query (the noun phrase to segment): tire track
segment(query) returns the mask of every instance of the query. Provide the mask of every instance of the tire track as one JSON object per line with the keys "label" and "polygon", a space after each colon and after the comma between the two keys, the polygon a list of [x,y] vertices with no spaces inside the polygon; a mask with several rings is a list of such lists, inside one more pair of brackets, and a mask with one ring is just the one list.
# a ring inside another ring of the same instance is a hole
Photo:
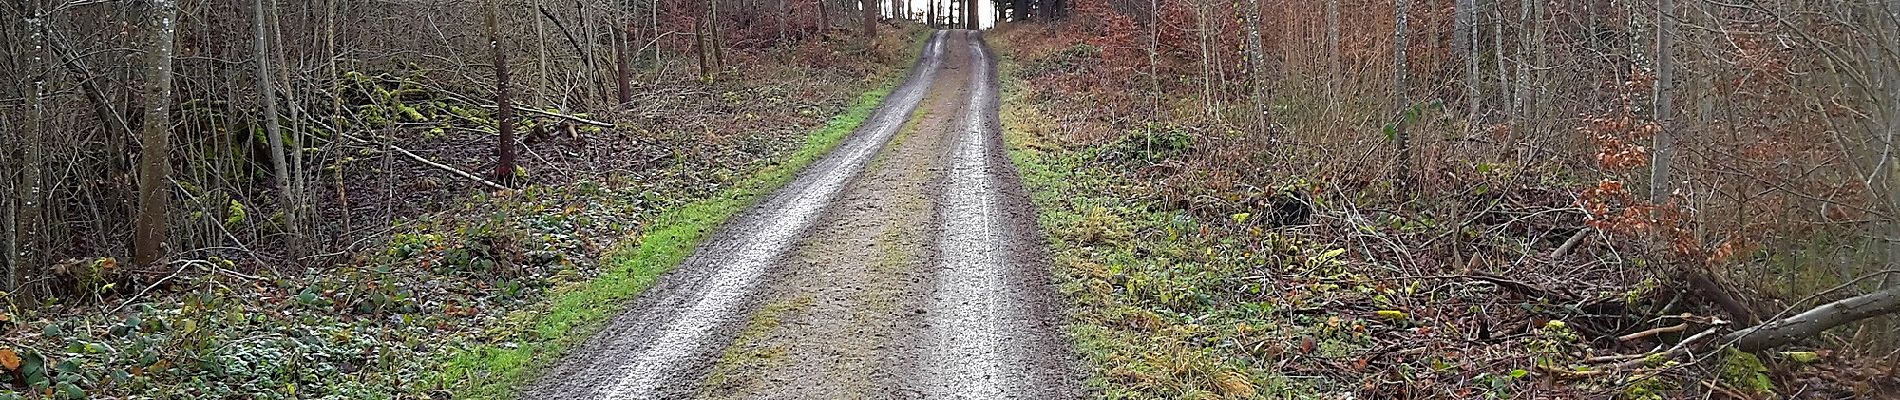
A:
{"label": "tire track", "polygon": [[1076,398],[1078,393],[1073,358],[1059,330],[1059,319],[1033,216],[1014,170],[1002,152],[994,62],[979,32],[961,31],[970,53],[968,101],[938,210],[940,225],[936,276],[923,335],[921,363],[914,372],[923,399],[1051,399]]}
{"label": "tire track", "polygon": [[666,275],[605,328],[520,394],[523,399],[653,399],[689,397],[720,348],[733,339],[736,324],[753,308],[756,288],[796,240],[804,236],[844,188],[905,124],[942,66],[943,31],[931,37],[910,77],[888,96],[884,104],[845,142],[782,189],[723,226],[675,271]]}

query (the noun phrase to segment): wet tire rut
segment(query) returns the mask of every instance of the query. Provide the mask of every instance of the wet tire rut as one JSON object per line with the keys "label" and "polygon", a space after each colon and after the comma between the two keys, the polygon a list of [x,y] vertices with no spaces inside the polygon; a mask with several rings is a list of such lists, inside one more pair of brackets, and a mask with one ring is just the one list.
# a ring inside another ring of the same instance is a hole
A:
{"label": "wet tire rut", "polygon": [[684,264],[630,306],[627,311],[523,392],[521,398],[656,399],[1056,399],[1080,397],[1079,369],[1059,328],[1061,319],[1031,208],[1003,151],[997,121],[996,69],[979,32],[943,30],[934,34],[910,79],[845,143],[786,187],[728,224]]}

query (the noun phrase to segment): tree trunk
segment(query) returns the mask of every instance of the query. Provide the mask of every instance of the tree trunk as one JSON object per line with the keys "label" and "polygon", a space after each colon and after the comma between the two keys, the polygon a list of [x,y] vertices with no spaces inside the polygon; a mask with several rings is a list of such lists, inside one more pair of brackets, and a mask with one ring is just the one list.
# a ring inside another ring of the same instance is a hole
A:
{"label": "tree trunk", "polygon": [[1456,9],[1456,22],[1453,47],[1454,51],[1464,62],[1464,83],[1467,103],[1468,123],[1473,125],[1477,122],[1481,104],[1480,78],[1479,51],[1476,18],[1477,0],[1457,0]]}
{"label": "tree trunk", "polygon": [[715,78],[726,70],[727,66],[723,50],[723,37],[720,30],[720,15],[718,5],[718,0],[709,0],[707,21],[708,27],[708,37],[707,44],[710,48],[714,67],[713,74]]}
{"label": "tree trunk", "polygon": [[617,109],[626,105],[631,102],[631,70],[632,34],[633,28],[630,16],[632,12],[630,5],[625,7],[616,7],[622,14],[622,18],[616,18],[615,28],[611,30],[615,39],[614,45],[616,93]]}
{"label": "tree trunk", "polygon": [[1654,120],[1660,127],[1653,138],[1649,197],[1651,202],[1660,203],[1667,199],[1671,190],[1670,164],[1675,149],[1673,127],[1674,109],[1672,93],[1675,71],[1673,30],[1675,23],[1673,13],[1675,0],[1659,0],[1657,4],[1656,69]]}
{"label": "tree trunk", "polygon": [[828,0],[817,0],[817,6],[820,22],[820,31],[823,32],[827,32],[832,28],[832,24],[827,6]]}
{"label": "tree trunk", "polygon": [[1246,25],[1246,44],[1248,51],[1249,73],[1252,90],[1251,100],[1254,106],[1256,130],[1264,133],[1271,118],[1267,98],[1267,78],[1264,54],[1263,41],[1260,30],[1259,0],[1248,0],[1241,5]]}
{"label": "tree trunk", "polygon": [[1018,22],[1030,20],[1029,0],[1011,0],[1011,11],[1013,15],[1013,22]]}
{"label": "tree trunk", "polygon": [[1339,0],[1327,0],[1325,5],[1326,33],[1325,43],[1327,55],[1328,75],[1328,83],[1327,88],[1329,111],[1337,121],[1340,104],[1339,97],[1339,88],[1342,79],[1340,46],[1341,28]]}
{"label": "tree trunk", "polygon": [[516,169],[514,128],[515,124],[506,54],[501,43],[503,39],[499,26],[501,9],[500,0],[491,0],[487,20],[495,71],[498,139],[497,148],[497,162],[494,173],[495,181],[504,186],[511,186]]}
{"label": "tree trunk", "polygon": [[1396,16],[1394,50],[1394,85],[1393,90],[1395,119],[1393,123],[1394,131],[1393,139],[1398,151],[1396,171],[1399,175],[1399,183],[1401,187],[1407,186],[1411,179],[1411,144],[1405,115],[1410,107],[1407,91],[1409,68],[1407,61],[1409,42],[1408,31],[1410,0],[1395,0]]}
{"label": "tree trunk", "polygon": [[[1220,116],[1218,98],[1214,90],[1214,80],[1217,76],[1213,63],[1212,29],[1210,28],[1211,8],[1210,0],[1197,0],[1196,8],[1197,32],[1201,52],[1200,56],[1202,92],[1203,113],[1219,122]],[[1025,14],[1027,10],[1018,12]]]}
{"label": "tree trunk", "polygon": [[[44,104],[46,67],[44,63],[46,27],[39,0],[30,0],[23,20],[27,38],[22,59],[26,61],[22,72],[32,77],[25,94],[26,113],[19,136],[21,155],[21,182],[15,185],[20,203],[19,215],[9,215],[8,222],[18,226],[9,226],[7,263],[0,291],[17,292],[21,272],[27,266],[44,267],[44,242],[41,238],[44,194],[44,149],[45,113]],[[9,214],[16,213],[9,207]]]}
{"label": "tree trunk", "polygon": [[1505,20],[1503,12],[1503,1],[1495,1],[1492,13],[1493,26],[1492,44],[1494,48],[1494,57],[1497,77],[1498,101],[1498,106],[1501,110],[1500,114],[1507,118],[1512,117],[1514,112],[1512,101],[1512,83],[1507,67],[1503,24]]}
{"label": "tree trunk", "polygon": [[146,52],[148,66],[144,90],[145,109],[142,123],[139,184],[139,216],[135,223],[134,233],[135,263],[141,267],[156,267],[166,255],[164,247],[167,240],[170,177],[171,173],[169,139],[171,126],[170,109],[172,94],[173,48],[176,30],[177,4],[172,0],[151,0],[148,28],[154,36]]}
{"label": "tree trunk", "polygon": [[703,82],[709,82],[713,79],[712,75],[709,55],[706,42],[706,30],[705,26],[707,22],[702,18],[696,18],[693,23],[694,30],[693,37],[694,42],[693,49],[696,55],[697,64],[700,74],[700,80]]}
{"label": "tree trunk", "polygon": [[1150,41],[1147,51],[1149,67],[1149,77],[1151,82],[1152,92],[1147,96],[1151,101],[1150,118],[1159,118],[1161,111],[1160,102],[1163,95],[1160,75],[1158,71],[1159,31],[1160,19],[1159,0],[1149,0],[1149,17],[1147,23],[1149,30]]}
{"label": "tree trunk", "polygon": [[965,0],[965,6],[964,10],[965,16],[965,29],[974,30],[980,29],[979,5],[976,0]]}
{"label": "tree trunk", "polygon": [[271,36],[267,34],[265,23],[268,14],[264,0],[253,0],[254,18],[253,24],[255,67],[255,86],[259,92],[261,105],[264,113],[262,121],[267,139],[269,155],[277,188],[279,204],[284,213],[286,230],[289,235],[288,247],[293,260],[301,255],[298,246],[302,241],[298,231],[297,208],[297,196],[292,182],[289,164],[286,157],[283,133],[279,122],[273,73],[270,64],[272,54],[268,46]]}
{"label": "tree trunk", "polygon": [[[1895,145],[1894,140],[1900,136],[1900,62],[1888,62],[1882,63],[1876,61],[1874,65],[1880,65],[1884,71],[1885,86],[1888,90],[1886,98],[1878,102],[1886,104],[1886,129],[1883,142],[1890,147]],[[1900,2],[1888,1],[1886,5],[1886,12],[1889,17],[1877,25],[1887,40],[1878,41],[1885,44],[1885,49],[1872,49],[1876,52],[1884,51],[1891,60],[1900,61]],[[1894,188],[1886,190],[1889,203],[1889,211],[1900,210],[1900,196]],[[1889,263],[1900,263],[1900,242],[1893,242],[1888,245]],[[1883,282],[1883,287],[1890,288],[1900,287],[1900,274],[1889,274]],[[1900,220],[1888,221],[1889,231],[1893,234],[1900,234]],[[1890,187],[1898,184],[1891,177],[1881,182]],[[1877,15],[1880,10],[1876,9],[1869,13]],[[1892,168],[1885,168],[1886,172],[1891,175]],[[1895,341],[1900,341],[1900,337],[1896,337]],[[1869,57],[1875,60],[1879,57]]]}
{"label": "tree trunk", "polygon": [[1890,287],[1878,291],[1825,304],[1790,317],[1730,333],[1716,343],[1735,342],[1740,350],[1752,352],[1770,349],[1802,339],[1816,336],[1830,328],[1873,317],[1900,312],[1900,287]]}

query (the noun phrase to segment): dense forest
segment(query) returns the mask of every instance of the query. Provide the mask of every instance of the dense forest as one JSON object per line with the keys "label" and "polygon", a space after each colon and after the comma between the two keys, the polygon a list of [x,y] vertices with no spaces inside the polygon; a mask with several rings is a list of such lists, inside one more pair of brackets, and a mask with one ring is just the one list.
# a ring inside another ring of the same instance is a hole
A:
{"label": "dense forest", "polygon": [[[1900,392],[1900,166],[1900,1],[1162,0],[309,0],[10,0],[0,5],[0,216],[0,398],[826,398],[830,397],[1125,398],[1884,398]],[[575,392],[562,374],[593,369],[665,372],[663,382],[604,376],[616,392]],[[959,381],[939,358],[1031,369]],[[939,337],[967,322],[1028,329]],[[642,364],[588,358],[625,351]],[[928,343],[979,345],[969,356]]]}

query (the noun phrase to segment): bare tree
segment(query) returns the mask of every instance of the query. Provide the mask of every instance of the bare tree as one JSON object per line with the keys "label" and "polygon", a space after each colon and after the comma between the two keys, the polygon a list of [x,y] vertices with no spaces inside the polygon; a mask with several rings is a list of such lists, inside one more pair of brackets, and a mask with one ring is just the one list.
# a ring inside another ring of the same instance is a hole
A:
{"label": "bare tree", "polygon": [[1674,0],[1658,0],[1656,12],[1656,72],[1654,120],[1661,127],[1653,137],[1650,182],[1650,201],[1661,202],[1668,196],[1671,189],[1671,179],[1669,170],[1675,149],[1671,120],[1674,116],[1673,93],[1675,69],[1674,38]]}
{"label": "bare tree", "polygon": [[964,28],[971,30],[980,29],[979,6],[978,0],[965,0],[964,13]]}
{"label": "bare tree", "polygon": [[1327,86],[1329,111],[1335,114],[1334,119],[1338,117],[1340,103],[1338,93],[1342,77],[1340,48],[1341,24],[1340,17],[1339,0],[1327,0],[1325,4],[1326,33],[1325,44],[1326,48],[1328,85]]}
{"label": "bare tree", "polygon": [[166,255],[164,249],[167,239],[170,175],[170,144],[173,54],[176,25],[177,4],[172,0],[150,0],[147,26],[153,37],[147,49],[148,73],[145,77],[145,107],[142,121],[139,185],[139,213],[134,230],[135,264],[142,266],[158,265]]}
{"label": "bare tree", "polygon": [[[611,29],[613,40],[617,107],[622,107],[631,102],[631,65],[632,59],[631,55],[632,23],[630,16],[632,15],[632,5],[628,3],[614,9],[619,12],[615,27]],[[783,40],[783,18],[781,13],[780,40]],[[784,0],[780,0],[781,7]]]}
{"label": "bare tree", "polygon": [[1249,74],[1252,87],[1252,93],[1251,100],[1254,106],[1254,119],[1257,129],[1261,131],[1265,130],[1270,119],[1267,98],[1267,77],[1262,36],[1260,30],[1259,0],[1248,0],[1242,7],[1245,20],[1246,40],[1248,52]]}
{"label": "bare tree", "polygon": [[499,29],[501,9],[500,0],[490,0],[486,24],[489,31],[490,46],[493,53],[496,86],[497,122],[498,137],[497,150],[497,162],[494,173],[495,180],[502,185],[507,186],[512,184],[515,169],[514,128],[515,123],[510,93],[509,76],[505,51],[502,46],[503,38]]}
{"label": "bare tree", "polygon": [[1409,66],[1407,62],[1407,52],[1409,45],[1408,29],[1410,4],[1410,0],[1396,0],[1396,22],[1394,30],[1394,83],[1393,88],[1395,119],[1393,125],[1393,139],[1398,150],[1396,171],[1400,174],[1400,185],[1406,185],[1410,180],[1411,145],[1405,116],[1411,106],[1407,93]]}
{"label": "bare tree", "polygon": [[1481,93],[1479,89],[1480,73],[1479,69],[1477,23],[1476,25],[1477,0],[1457,0],[1455,7],[1455,23],[1452,48],[1455,55],[1464,62],[1464,83],[1467,103],[1468,121],[1475,123],[1481,106]]}
{"label": "bare tree", "polygon": [[256,88],[259,92],[261,105],[264,111],[263,123],[269,147],[268,151],[278,192],[280,205],[284,211],[285,225],[290,236],[287,242],[293,259],[301,255],[297,248],[301,241],[298,230],[297,197],[289,165],[286,159],[284,137],[279,122],[277,101],[270,63],[272,57],[267,44],[271,36],[267,34],[265,21],[267,12],[264,0],[253,0],[254,16],[253,26]]}
{"label": "bare tree", "polygon": [[706,26],[710,23],[704,18],[696,18],[693,22],[693,51],[695,52],[697,64],[702,82],[710,82],[714,79],[712,70],[713,68],[707,42],[707,30]]}
{"label": "bare tree", "polygon": [[26,102],[26,113],[18,139],[21,144],[21,183],[16,185],[21,209],[9,217],[10,229],[7,263],[1,290],[13,292],[18,290],[19,274],[23,265],[39,266],[44,264],[43,216],[44,186],[44,153],[45,109],[44,105],[46,70],[44,57],[46,24],[44,12],[39,0],[28,0],[22,23],[27,38],[22,59],[25,63],[22,68],[29,78],[22,96]]}
{"label": "bare tree", "polygon": [[878,0],[861,0],[858,6],[863,6],[864,32],[864,45],[874,45],[878,44],[878,4]]}

